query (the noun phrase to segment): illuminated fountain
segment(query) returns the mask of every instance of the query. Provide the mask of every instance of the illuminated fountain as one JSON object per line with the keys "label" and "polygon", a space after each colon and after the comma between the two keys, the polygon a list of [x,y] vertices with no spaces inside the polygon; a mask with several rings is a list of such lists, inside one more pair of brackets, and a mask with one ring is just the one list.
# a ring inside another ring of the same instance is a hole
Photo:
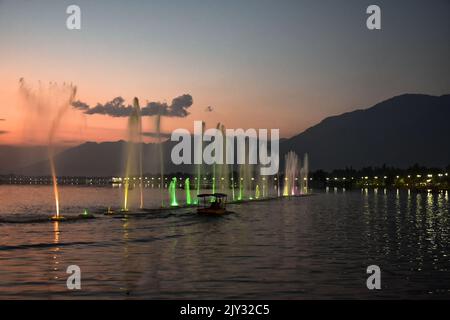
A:
{"label": "illuminated fountain", "polygon": [[295,182],[299,172],[299,160],[297,155],[294,151],[289,151],[285,157],[285,168],[284,183],[283,196],[292,196],[296,194],[296,184]]}
{"label": "illuminated fountain", "polygon": [[176,189],[177,179],[175,176],[171,181],[168,188],[169,192],[170,202],[170,206],[175,207],[179,206],[178,205],[177,199],[176,196]]}
{"label": "illuminated fountain", "polygon": [[[60,125],[62,119],[65,113],[69,110],[71,105],[75,98],[77,90],[76,86],[64,84],[60,85],[50,82],[48,86],[44,86],[39,82],[38,90],[34,90],[27,86],[24,79],[22,77],[19,81],[19,92],[24,101],[29,112],[41,117],[42,122],[47,119],[51,119],[48,134],[48,153],[50,169],[51,174],[56,214],[50,218],[55,221],[62,220],[65,218],[60,214],[60,206],[56,167],[54,158],[55,156],[55,137]],[[52,112],[56,112],[53,116]]]}
{"label": "illuminated fountain", "polygon": [[133,108],[128,120],[128,138],[126,152],[126,162],[125,175],[124,190],[123,211],[128,211],[130,204],[130,192],[132,177],[139,177],[138,185],[139,187],[139,208],[143,209],[143,191],[142,168],[142,129],[140,109],[138,99],[134,97],[133,104]]}
{"label": "illuminated fountain", "polygon": [[89,209],[84,209],[83,213],[78,216],[79,218],[86,219],[93,219],[96,217],[87,210]]}
{"label": "illuminated fountain", "polygon": [[269,192],[268,181],[267,177],[262,177],[261,181],[262,187],[262,197],[265,198],[269,197],[269,193],[267,192]]}
{"label": "illuminated fountain", "polygon": [[259,185],[256,185],[255,192],[255,199],[259,199],[260,197],[260,190]]}
{"label": "illuminated fountain", "polygon": [[300,170],[300,193],[303,194],[307,194],[308,192],[309,171],[309,160],[308,155],[306,152],[304,156],[303,164],[302,168]]}
{"label": "illuminated fountain", "polygon": [[[308,194],[308,185],[309,163],[308,156],[306,153],[304,156],[303,166],[301,166],[301,163],[296,153],[290,150],[285,157],[285,172],[284,179],[283,196],[294,196],[300,194]],[[299,178],[301,182],[297,182]]]}
{"label": "illuminated fountain", "polygon": [[[212,192],[213,194],[217,192],[216,191],[217,181],[220,180],[216,178],[219,177],[220,177],[220,171],[218,176],[216,174],[219,170],[218,167],[220,167],[220,164],[218,164],[214,163],[212,166]],[[220,130],[221,126],[221,125],[219,122],[216,127],[217,130]]]}
{"label": "illuminated fountain", "polygon": [[239,189],[238,200],[243,200],[246,198],[253,198],[251,195],[252,185],[253,165],[249,164],[249,146],[250,142],[249,139],[245,139],[244,154],[245,160],[243,164],[238,164],[239,178]]}
{"label": "illuminated fountain", "polygon": [[191,179],[187,178],[185,180],[185,187],[186,199],[186,203],[187,205],[191,205],[192,204],[190,190],[190,180]]}
{"label": "illuminated fountain", "polygon": [[57,102],[57,107],[58,109],[56,115],[53,119],[50,129],[49,134],[49,144],[48,142],[49,150],[49,161],[51,169],[52,178],[56,209],[56,215],[51,218],[53,220],[60,220],[65,218],[60,215],[59,194],[58,190],[56,168],[54,160],[54,154],[55,156],[54,147],[54,138],[57,130],[60,124],[62,118],[65,112],[69,109],[71,105],[74,100],[76,93],[76,87],[70,86],[64,89],[65,93],[68,97],[63,98],[63,102]]}
{"label": "illuminated fountain", "polygon": [[162,114],[158,113],[155,118],[155,129],[157,137],[157,152],[159,156],[158,162],[159,166],[159,178],[158,176],[159,181],[160,197],[160,201],[161,207],[164,207],[164,166],[163,147],[161,135],[161,115]]}
{"label": "illuminated fountain", "polygon": [[219,172],[218,176],[220,177],[219,184],[220,191],[223,193],[227,193],[228,194],[230,187],[229,180],[230,182],[229,171],[229,166],[226,162],[226,149],[227,145],[226,132],[225,126],[222,124],[220,128],[223,138],[224,136],[223,145],[222,160],[222,164],[219,164]]}
{"label": "illuminated fountain", "polygon": [[[198,196],[200,193],[202,178],[203,165],[200,163],[196,165],[196,197],[194,201],[195,204],[198,204]],[[198,139],[198,145],[199,145],[198,149],[194,150],[196,154],[197,159],[202,159],[203,155],[203,141],[202,137],[205,130],[205,122],[202,122],[202,128],[201,135],[199,136],[194,137],[194,139]]]}

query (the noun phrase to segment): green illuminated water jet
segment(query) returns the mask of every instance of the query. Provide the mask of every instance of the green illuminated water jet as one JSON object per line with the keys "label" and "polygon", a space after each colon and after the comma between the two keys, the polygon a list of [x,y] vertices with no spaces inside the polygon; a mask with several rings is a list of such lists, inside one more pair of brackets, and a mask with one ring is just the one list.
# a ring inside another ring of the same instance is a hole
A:
{"label": "green illuminated water jet", "polygon": [[186,204],[189,205],[191,205],[191,201],[190,188],[190,179],[188,178],[186,178],[185,183],[186,200]]}
{"label": "green illuminated water jet", "polygon": [[176,197],[176,187],[177,179],[174,177],[170,183],[169,186],[170,205],[170,206],[174,207],[178,206],[178,203]]}
{"label": "green illuminated water jet", "polygon": [[240,178],[239,181],[239,192],[238,199],[239,201],[242,200],[243,196],[243,178]]}

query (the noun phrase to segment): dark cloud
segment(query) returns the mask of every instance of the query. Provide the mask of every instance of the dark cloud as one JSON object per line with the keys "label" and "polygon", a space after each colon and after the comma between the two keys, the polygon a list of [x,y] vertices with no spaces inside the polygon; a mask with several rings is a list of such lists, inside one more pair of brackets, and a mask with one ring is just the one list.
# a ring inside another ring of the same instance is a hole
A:
{"label": "dark cloud", "polygon": [[[117,97],[112,100],[104,104],[98,103],[95,107],[91,108],[86,104],[82,102],[77,101],[76,105],[84,107],[84,113],[90,115],[99,114],[104,115],[108,115],[114,117],[126,117],[130,115],[132,110],[132,106],[124,104],[124,99],[121,97]],[[88,106],[88,108],[85,107]]]}
{"label": "dark cloud", "polygon": [[210,112],[214,111],[214,108],[211,106],[209,106],[205,108],[205,112]]}
{"label": "dark cloud", "polygon": [[0,130],[0,135],[8,133],[8,131]]}
{"label": "dark cloud", "polygon": [[[171,105],[159,102],[150,102],[141,108],[141,116],[152,116],[160,114],[160,115],[170,117],[186,117],[190,113],[186,110],[193,105],[193,99],[191,95],[187,94],[174,98]],[[128,117],[132,112],[133,106],[124,104],[124,99],[121,97],[117,97],[112,100],[104,104],[99,103],[94,107],[90,108],[88,104],[80,101],[76,101],[71,105],[76,109],[81,110],[85,114],[90,115],[97,114],[106,115],[114,117]]]}
{"label": "dark cloud", "polygon": [[191,95],[186,94],[173,99],[172,104],[169,109],[169,115],[167,116],[180,117],[185,117],[189,114],[187,110],[186,109],[193,105],[193,99]]}
{"label": "dark cloud", "polygon": [[166,103],[154,102],[149,102],[148,104],[141,109],[141,115],[144,116],[152,116],[160,114],[160,115],[167,116],[169,107]]}
{"label": "dark cloud", "polygon": [[193,105],[193,100],[192,96],[188,94],[184,94],[184,95],[177,97],[172,100],[172,104],[170,106],[165,103],[155,102],[151,102],[149,103],[141,109],[141,114],[144,116],[151,116],[159,114],[163,116],[172,117],[186,117],[190,113],[186,110]]}
{"label": "dark cloud", "polygon": [[74,101],[72,104],[72,105],[75,109],[84,110],[82,111],[89,109],[89,105],[87,105],[87,104],[80,101]]}

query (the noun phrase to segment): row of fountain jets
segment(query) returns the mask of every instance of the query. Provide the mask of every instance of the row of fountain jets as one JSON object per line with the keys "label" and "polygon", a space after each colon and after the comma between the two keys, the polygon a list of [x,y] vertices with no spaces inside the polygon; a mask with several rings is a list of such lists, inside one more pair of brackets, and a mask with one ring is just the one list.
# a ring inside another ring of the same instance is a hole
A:
{"label": "row of fountain jets", "polygon": [[[292,196],[308,193],[308,183],[309,161],[306,153],[302,162],[295,152],[289,151],[285,157],[285,171],[281,183],[279,175],[271,179],[265,176],[258,176],[259,169],[258,165],[246,164],[240,164],[235,167],[228,164],[217,164],[209,165],[199,164],[195,165],[195,181],[192,185],[189,177],[184,180],[185,205],[197,204],[197,197],[191,198],[191,185],[196,189],[194,194],[199,195],[203,186],[201,182],[210,177],[208,188],[214,193],[219,192],[228,194],[233,201],[252,200],[264,199],[269,197]],[[142,127],[139,103],[136,97],[133,104],[133,111],[128,120],[128,137],[126,157],[125,179],[123,179],[123,211],[130,211],[130,190],[133,176],[139,178],[139,209],[144,207],[143,177]],[[162,146],[161,121],[161,115],[155,115],[155,134],[157,141],[157,152],[159,156],[160,196],[161,207],[167,206],[164,202],[167,191],[169,196],[169,206],[175,207],[179,206],[177,195],[177,178],[173,177],[166,189],[164,185],[164,163]],[[225,126],[219,123],[216,128],[225,133]],[[248,152],[248,144],[245,149]],[[203,122],[203,133],[205,126]]]}

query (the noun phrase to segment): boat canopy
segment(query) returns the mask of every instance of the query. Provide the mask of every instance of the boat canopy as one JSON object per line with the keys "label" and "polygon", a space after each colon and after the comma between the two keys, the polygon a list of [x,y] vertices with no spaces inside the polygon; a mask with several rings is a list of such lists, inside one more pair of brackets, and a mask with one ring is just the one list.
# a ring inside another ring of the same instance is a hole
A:
{"label": "boat canopy", "polygon": [[[225,209],[227,200],[227,194],[221,193],[211,193],[209,194],[200,194],[196,197],[203,200],[199,201],[198,200],[198,205],[207,208],[207,207],[212,210],[221,209]],[[212,198],[211,201],[207,199]]]}

